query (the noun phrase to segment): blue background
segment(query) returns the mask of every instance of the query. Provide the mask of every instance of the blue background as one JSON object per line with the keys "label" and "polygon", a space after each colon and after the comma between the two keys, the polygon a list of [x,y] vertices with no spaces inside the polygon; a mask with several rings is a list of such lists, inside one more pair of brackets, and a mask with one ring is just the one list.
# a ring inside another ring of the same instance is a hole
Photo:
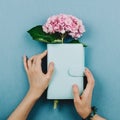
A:
{"label": "blue background", "polygon": [[[78,17],[82,19],[86,27],[86,32],[81,40],[89,45],[86,49],[86,66],[90,68],[94,74],[95,79],[96,83],[93,95],[93,105],[96,105],[98,108],[98,113],[103,116],[110,120],[120,120],[120,69],[119,71],[120,63],[120,13],[119,0],[76,0],[72,1],[58,0],[0,0],[0,120],[5,120],[8,116],[16,107],[24,97],[28,89],[28,83],[26,73],[25,73],[22,61],[22,56],[25,54],[29,56],[40,53],[46,49],[46,45],[32,40],[26,31],[34,26],[45,23],[46,19],[50,16],[56,14],[62,13],[71,14]],[[53,101],[47,101],[45,94],[37,103],[34,107],[29,116],[28,120],[65,120],[80,120],[80,118],[77,114],[74,108],[72,101],[64,101],[60,102],[57,110],[53,110]]]}

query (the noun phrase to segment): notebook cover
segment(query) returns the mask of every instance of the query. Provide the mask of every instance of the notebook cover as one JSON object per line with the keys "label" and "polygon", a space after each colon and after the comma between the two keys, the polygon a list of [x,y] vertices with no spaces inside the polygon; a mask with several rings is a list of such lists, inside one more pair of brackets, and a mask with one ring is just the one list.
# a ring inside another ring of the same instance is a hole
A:
{"label": "notebook cover", "polygon": [[82,44],[47,44],[48,53],[47,64],[48,67],[49,62],[53,61],[55,66],[53,67],[55,67],[53,75],[48,87],[47,94],[47,99],[73,99],[72,85],[75,84],[77,84],[79,88],[81,94],[83,90],[83,82],[84,64],[84,48]]}

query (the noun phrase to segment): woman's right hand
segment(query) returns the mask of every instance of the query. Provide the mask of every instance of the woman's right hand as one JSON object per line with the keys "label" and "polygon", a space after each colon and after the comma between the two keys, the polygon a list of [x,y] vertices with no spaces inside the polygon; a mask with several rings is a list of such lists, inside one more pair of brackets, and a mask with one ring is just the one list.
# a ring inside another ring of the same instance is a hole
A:
{"label": "woman's right hand", "polygon": [[95,82],[94,83],[94,78],[92,74],[88,68],[85,69],[85,74],[87,78],[87,82],[88,82],[86,87],[81,96],[79,94],[79,90],[77,85],[73,85],[73,89],[74,99],[74,103],[76,110],[81,117],[85,119],[85,118],[89,117],[88,116],[91,112],[91,107],[92,95]]}

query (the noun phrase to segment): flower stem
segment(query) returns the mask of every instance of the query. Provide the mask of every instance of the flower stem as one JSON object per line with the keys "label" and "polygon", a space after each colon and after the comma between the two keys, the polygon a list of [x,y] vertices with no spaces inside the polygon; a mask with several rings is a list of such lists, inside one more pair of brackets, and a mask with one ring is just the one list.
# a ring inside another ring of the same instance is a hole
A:
{"label": "flower stem", "polygon": [[61,35],[62,45],[64,42],[64,36],[65,38],[64,34]]}
{"label": "flower stem", "polygon": [[54,100],[54,109],[56,109],[58,105],[59,100],[58,102],[58,100]]}
{"label": "flower stem", "polygon": [[62,45],[63,43],[64,38],[62,36]]}

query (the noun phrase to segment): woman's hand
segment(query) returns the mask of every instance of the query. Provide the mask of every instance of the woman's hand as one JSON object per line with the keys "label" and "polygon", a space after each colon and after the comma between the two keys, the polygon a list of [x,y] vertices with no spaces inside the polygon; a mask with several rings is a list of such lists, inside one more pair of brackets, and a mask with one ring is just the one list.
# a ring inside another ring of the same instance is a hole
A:
{"label": "woman's hand", "polygon": [[27,60],[27,58],[28,57],[24,56],[24,65],[29,81],[30,88],[29,90],[30,94],[34,95],[32,96],[38,99],[40,97],[47,87],[52,76],[54,68],[54,63],[52,62],[50,63],[48,69],[48,71],[45,75],[42,71],[41,64],[43,58],[47,55],[47,51],[44,51],[42,54],[36,55]]}
{"label": "woman's hand", "polygon": [[76,110],[81,117],[85,119],[91,112],[91,108],[92,94],[94,86],[94,78],[92,74],[89,69],[86,68],[85,70],[85,74],[87,78],[87,83],[88,81],[86,88],[83,92],[81,96],[79,94],[79,90],[77,85],[73,85],[73,89],[74,99],[74,103]]}
{"label": "woman's hand", "polygon": [[52,61],[49,65],[48,71],[45,75],[42,71],[41,65],[42,59],[43,58],[47,55],[47,51],[43,52],[42,54],[36,55],[32,57],[28,60],[26,56],[24,56],[24,65],[26,72],[28,76],[30,87],[30,88],[27,94],[19,105],[13,112],[9,117],[8,120],[26,120],[27,117],[30,111],[34,105],[37,100],[42,94],[47,87],[50,80],[51,79],[54,68],[54,65]]}

